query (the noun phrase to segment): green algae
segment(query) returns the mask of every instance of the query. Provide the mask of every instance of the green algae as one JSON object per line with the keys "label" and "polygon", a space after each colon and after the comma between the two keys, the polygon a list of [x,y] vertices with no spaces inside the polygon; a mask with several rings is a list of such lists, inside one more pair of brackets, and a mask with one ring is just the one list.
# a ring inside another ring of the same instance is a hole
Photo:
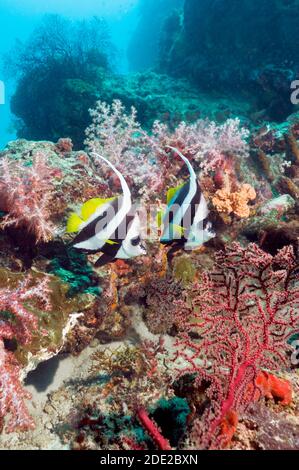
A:
{"label": "green algae", "polygon": [[177,446],[181,437],[186,433],[187,427],[187,419],[190,413],[190,409],[186,399],[178,397],[174,397],[170,399],[161,398],[156,405],[152,415],[155,421],[161,429],[163,436],[169,440],[172,446]]}
{"label": "green algae", "polygon": [[57,255],[50,263],[50,273],[55,275],[61,279],[65,284],[69,285],[68,296],[72,297],[80,293],[88,293],[97,296],[101,294],[102,290],[97,284],[96,278],[91,266],[88,263],[86,255],[68,247],[64,252]]}

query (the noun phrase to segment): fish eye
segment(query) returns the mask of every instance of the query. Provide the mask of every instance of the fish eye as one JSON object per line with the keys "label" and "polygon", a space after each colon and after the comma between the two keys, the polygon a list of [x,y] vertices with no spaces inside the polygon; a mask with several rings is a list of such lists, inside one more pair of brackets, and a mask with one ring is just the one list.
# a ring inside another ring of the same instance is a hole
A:
{"label": "fish eye", "polygon": [[132,246],[136,246],[140,244],[141,240],[139,235],[138,237],[133,238],[131,241]]}

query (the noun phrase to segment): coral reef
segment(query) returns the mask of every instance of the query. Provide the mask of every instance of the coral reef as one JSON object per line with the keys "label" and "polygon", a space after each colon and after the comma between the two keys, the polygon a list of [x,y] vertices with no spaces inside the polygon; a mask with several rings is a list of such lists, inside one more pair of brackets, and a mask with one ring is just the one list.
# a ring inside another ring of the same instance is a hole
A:
{"label": "coral reef", "polygon": [[[56,142],[19,140],[9,143],[0,155],[0,365],[0,447],[12,448],[48,448],[114,450],[140,449],[247,448],[260,439],[260,448],[286,446],[284,430],[279,431],[279,422],[294,430],[298,424],[298,393],[296,365],[291,362],[299,329],[298,320],[298,114],[281,124],[258,127],[224,112],[221,119],[206,119],[205,112],[185,120],[188,103],[179,116],[163,118],[157,111],[157,104],[147,103],[141,123],[131,94],[121,102],[122,92],[115,87],[115,100],[100,101],[90,112],[92,120],[86,131],[86,148],[76,152],[69,137],[63,137]],[[119,183],[106,166],[93,156],[94,150],[110,160],[124,174],[140,213],[147,254],[131,260],[122,260],[100,267],[94,266],[98,255],[81,252],[70,246],[72,235],[66,232],[67,217],[89,199],[114,197],[120,193]],[[209,216],[217,237],[192,252],[160,245],[159,215],[163,210],[167,191],[186,182],[189,175],[173,150],[174,146],[191,161],[210,210]],[[57,372],[44,395],[30,384],[40,381],[40,367],[51,368],[51,361],[56,361]],[[127,78],[138,88],[144,79],[144,91],[157,86],[157,75],[149,73]],[[266,437],[261,416],[273,424],[273,440]],[[169,88],[181,85],[167,79]],[[291,438],[290,447],[297,448],[296,439]],[[277,444],[280,431],[283,444]],[[158,120],[152,119],[154,109]]]}
{"label": "coral reef", "polygon": [[[139,21],[136,29],[131,39],[128,51],[128,56],[131,70],[143,70],[149,68],[157,61],[159,53],[159,38],[157,35],[153,35],[153,31],[160,31],[165,20],[165,16],[170,14],[183,6],[184,0],[161,0],[158,10],[152,2],[148,0],[141,0],[139,7]],[[145,45],[140,52],[140,41]]]}
{"label": "coral reef", "polygon": [[184,291],[180,283],[171,278],[164,277],[159,279],[149,279],[148,283],[146,283],[140,295],[140,300],[144,299],[146,309],[145,312],[145,321],[150,331],[155,334],[161,334],[170,333],[176,322],[176,315],[177,309],[176,300],[182,298],[184,295]]}
{"label": "coral reef", "polygon": [[161,434],[155,424],[149,417],[145,409],[141,408],[137,410],[137,415],[139,420],[149,435],[150,435],[157,446],[158,449],[166,451],[171,449],[171,447],[169,443]]}
{"label": "coral reef", "polygon": [[[220,0],[216,2],[191,0],[185,0],[182,13],[182,21],[176,22],[172,36],[165,34],[161,49],[160,68],[174,76],[189,78],[200,90],[206,90],[208,94],[225,92],[234,98],[243,94],[256,110],[251,115],[257,119],[264,118],[274,121],[281,122],[295,110],[290,100],[290,84],[298,75],[298,58],[295,44],[298,42],[297,18],[298,14],[298,1],[256,0],[243,0],[242,7],[233,0]],[[274,39],[272,36],[273,27],[276,32]]]}
{"label": "coral reef", "polygon": [[0,379],[1,390],[0,397],[1,431],[4,427],[4,420],[11,412],[11,417],[7,423],[5,428],[7,432],[22,431],[32,429],[34,428],[34,421],[30,416],[25,404],[24,399],[31,399],[31,395],[23,389],[19,379],[20,372],[20,368],[12,353],[6,351],[3,343],[1,340],[0,351],[0,364],[1,380]]}

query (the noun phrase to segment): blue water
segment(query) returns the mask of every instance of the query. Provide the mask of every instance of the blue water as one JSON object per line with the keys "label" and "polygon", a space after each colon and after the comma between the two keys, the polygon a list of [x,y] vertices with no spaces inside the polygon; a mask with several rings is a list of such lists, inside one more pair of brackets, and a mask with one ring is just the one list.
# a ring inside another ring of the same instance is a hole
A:
{"label": "blue water", "polygon": [[[34,29],[40,22],[44,14],[50,13],[59,14],[72,19],[78,19],[91,18],[95,16],[103,17],[107,21],[112,39],[118,51],[117,71],[121,73],[126,73],[128,69],[128,65],[126,51],[131,36],[136,26],[138,15],[137,7],[140,0],[50,0],[44,3],[39,0],[0,0],[0,29],[1,33],[0,52],[0,58],[10,51],[16,40],[26,41]],[[5,104],[0,106],[0,149],[6,145],[8,141],[17,137],[13,127],[13,117],[10,111],[10,105],[9,101],[14,89],[14,80],[8,81],[3,77],[3,72],[0,71],[0,80],[4,81],[5,85]]]}
{"label": "blue water", "polygon": [[[177,119],[185,119],[185,114],[194,119],[200,116],[205,117],[210,108],[212,119],[222,121],[231,116],[257,121],[283,122],[298,109],[291,104],[291,85],[299,76],[298,44],[299,40],[299,6],[296,0],[244,0],[240,2],[233,0],[110,0],[50,0],[45,3],[38,0],[0,0],[0,81],[5,82],[5,104],[0,104],[0,149],[17,136],[33,140],[56,139],[58,135],[73,137],[76,131],[70,117],[71,109],[58,110],[68,119],[54,130],[49,127],[42,131],[38,127],[38,117],[34,123],[26,111],[37,116],[34,103],[29,107],[30,90],[7,76],[1,65],[2,59],[8,54],[13,57],[12,48],[16,41],[26,42],[41,23],[45,14],[56,14],[70,21],[89,20],[96,16],[106,23],[114,53],[111,73],[131,76],[135,81],[131,87],[126,76],[124,87],[112,84],[109,93],[104,93],[99,81],[86,80],[80,76],[67,76],[62,78],[81,80],[98,90],[97,97],[112,102],[114,98],[121,99],[126,106],[135,106],[142,126],[150,126],[153,120],[163,117],[173,125],[177,125]],[[80,99],[81,113],[75,125],[83,130],[88,124],[84,111],[94,106],[96,98],[85,103]],[[138,73],[153,69],[158,75],[164,74],[173,80],[172,84],[161,78],[146,84],[147,78],[144,74],[138,83]],[[17,84],[18,88],[17,104],[20,108],[15,114],[22,119],[17,122],[10,108]],[[35,87],[33,94],[37,98],[41,120],[47,121],[45,102],[40,101]],[[179,92],[181,102],[168,105],[168,95],[173,99]],[[174,83],[179,77],[187,81],[188,100],[182,82]],[[55,102],[51,109],[54,115],[58,109]],[[36,83],[40,76],[35,71]],[[61,100],[69,99],[62,93]],[[195,87],[195,103],[193,92],[191,87]],[[28,93],[22,102],[24,91]]]}

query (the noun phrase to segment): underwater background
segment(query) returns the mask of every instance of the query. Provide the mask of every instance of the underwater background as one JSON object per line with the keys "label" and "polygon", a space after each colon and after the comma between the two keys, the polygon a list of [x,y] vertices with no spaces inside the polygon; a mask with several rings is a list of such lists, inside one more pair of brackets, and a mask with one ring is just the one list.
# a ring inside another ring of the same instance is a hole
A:
{"label": "underwater background", "polygon": [[52,0],[44,4],[36,0],[0,0],[0,449],[143,450],[299,450],[299,279],[298,258],[299,216],[299,0]]}

